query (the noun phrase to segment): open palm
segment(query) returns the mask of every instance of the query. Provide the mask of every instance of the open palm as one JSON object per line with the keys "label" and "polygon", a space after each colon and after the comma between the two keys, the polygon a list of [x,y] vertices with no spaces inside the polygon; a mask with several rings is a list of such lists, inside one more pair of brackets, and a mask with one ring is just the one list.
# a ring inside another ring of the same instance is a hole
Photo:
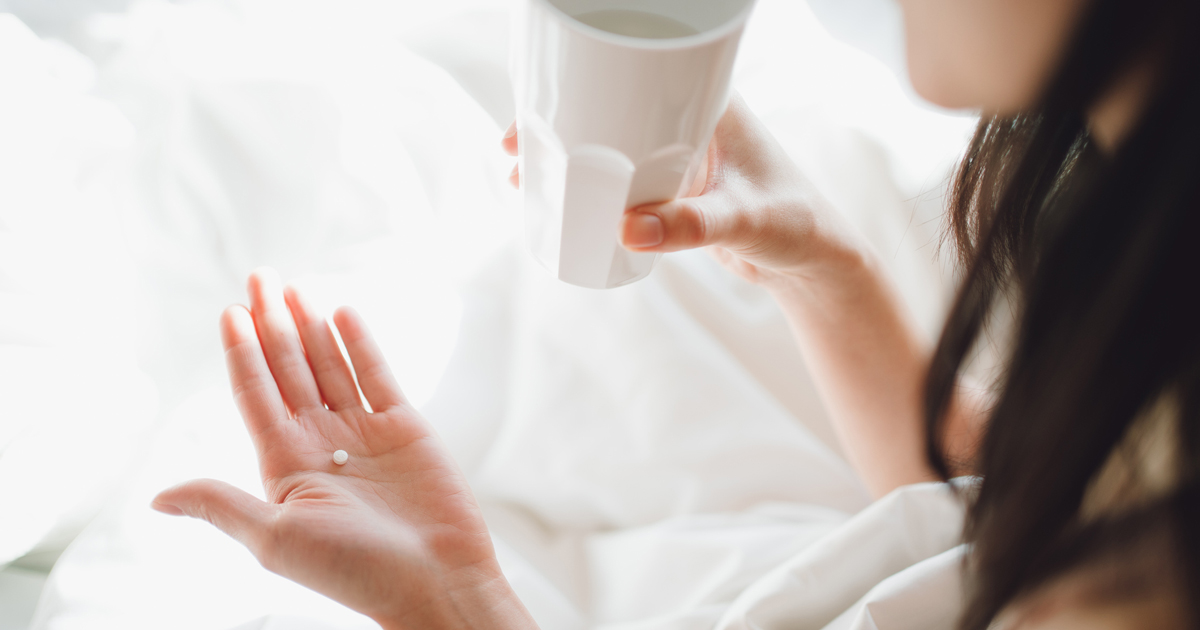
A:
{"label": "open palm", "polygon": [[[221,317],[221,333],[234,396],[257,451],[267,502],[222,482],[198,479],[162,492],[153,504],[160,511],[203,518],[247,546],[267,569],[299,582],[377,620],[386,627],[480,627],[467,619],[481,615],[491,628],[533,625],[501,574],[487,529],[467,482],[430,425],[408,404],[360,317],[350,309],[340,308],[333,318],[354,368],[352,375],[327,322],[291,286],[284,292],[274,272],[260,269],[248,281],[250,308],[232,306]],[[334,463],[332,453],[344,449],[350,458],[343,466]],[[359,387],[371,408],[363,406]]]}

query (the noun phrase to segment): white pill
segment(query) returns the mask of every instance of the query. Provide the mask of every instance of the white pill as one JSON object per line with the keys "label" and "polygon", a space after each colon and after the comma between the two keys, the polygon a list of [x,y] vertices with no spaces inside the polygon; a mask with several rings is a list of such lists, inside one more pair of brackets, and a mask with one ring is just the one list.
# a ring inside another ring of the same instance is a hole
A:
{"label": "white pill", "polygon": [[338,450],[333,453],[333,459],[334,463],[340,465],[344,465],[348,461],[349,457],[348,453],[343,450]]}

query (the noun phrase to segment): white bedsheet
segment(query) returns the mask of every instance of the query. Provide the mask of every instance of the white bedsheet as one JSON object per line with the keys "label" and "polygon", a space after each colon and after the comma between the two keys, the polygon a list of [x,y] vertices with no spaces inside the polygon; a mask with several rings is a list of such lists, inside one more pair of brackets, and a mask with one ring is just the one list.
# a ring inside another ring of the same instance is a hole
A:
{"label": "white bedsheet", "polygon": [[120,165],[135,132],[114,106],[86,93],[91,72],[90,61],[68,47],[41,41],[14,16],[0,14],[0,479],[0,567],[29,553],[53,558],[102,506],[104,498],[127,472],[129,459],[155,417],[156,395],[153,383],[139,369],[131,340],[138,330],[124,311],[137,302],[133,261],[123,246],[119,223]]}
{"label": "white bedsheet", "polygon": [[[156,491],[183,479],[205,475],[260,492],[253,453],[225,386],[214,322],[252,267],[268,263],[309,289],[324,308],[352,302],[374,326],[404,388],[435,423],[467,470],[493,530],[504,570],[544,628],[948,628],[957,608],[961,507],[945,484],[906,487],[874,505],[840,453],[782,317],[766,294],[735,279],[699,251],[668,256],[648,280],[603,293],[556,283],[536,266],[522,248],[516,197],[503,182],[511,163],[497,149],[500,128],[511,110],[502,80],[506,2],[213,2],[142,2],[125,14],[92,19],[72,42],[95,60],[97,95],[117,105],[137,134],[121,179],[131,192],[122,224],[132,244],[139,308],[138,366],[152,376],[161,401],[157,433],[135,476],[58,560],[32,626],[38,630],[107,629],[287,630],[373,628],[372,622],[258,567],[247,551],[206,524],[162,516],[146,507]],[[748,32],[735,82],[749,102],[834,202],[861,226],[885,256],[927,330],[935,331],[948,293],[944,265],[934,258],[943,178],[972,123],[913,107],[884,65],[832,41],[796,0],[763,0]]]}

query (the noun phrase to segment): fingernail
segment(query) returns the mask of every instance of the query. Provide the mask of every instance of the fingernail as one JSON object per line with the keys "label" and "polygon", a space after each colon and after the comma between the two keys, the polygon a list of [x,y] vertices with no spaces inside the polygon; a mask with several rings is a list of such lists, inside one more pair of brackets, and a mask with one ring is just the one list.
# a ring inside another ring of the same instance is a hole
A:
{"label": "fingernail", "polygon": [[506,131],[503,137],[504,139],[508,139],[516,135],[517,131],[516,125],[514,121],[509,127]]}
{"label": "fingernail", "polygon": [[641,213],[632,213],[626,220],[623,243],[626,247],[644,248],[656,246],[662,243],[664,238],[664,228],[661,220],[657,215]]}

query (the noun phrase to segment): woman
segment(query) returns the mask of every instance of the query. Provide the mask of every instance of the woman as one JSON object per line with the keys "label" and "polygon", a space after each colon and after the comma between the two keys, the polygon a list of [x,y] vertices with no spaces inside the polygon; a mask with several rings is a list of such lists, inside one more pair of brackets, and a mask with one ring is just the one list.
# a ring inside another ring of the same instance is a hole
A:
{"label": "woman", "polygon": [[[984,114],[954,183],[949,216],[965,274],[961,291],[936,346],[922,339],[871,249],[812,188],[741,102],[734,99],[711,144],[706,180],[696,196],[628,211],[620,228],[626,248],[660,253],[709,245],[728,268],[772,292],[788,317],[851,462],[877,496],[905,484],[969,473],[982,477],[968,519],[970,590],[962,628],[1099,626],[1197,627],[1200,623],[1200,507],[1196,486],[1200,444],[1200,301],[1186,281],[1200,276],[1200,151],[1200,4],[1178,0],[908,0],[903,3],[908,33],[910,74],[919,93],[942,106],[981,108]],[[250,277],[250,309],[230,307],[221,324],[234,393],[257,448],[269,504],[217,481],[194,481],[161,493],[153,506],[162,511],[205,518],[249,547],[265,566],[374,617],[385,628],[534,627],[500,572],[487,531],[467,484],[427,423],[406,403],[358,316],[344,308],[334,316],[372,413],[365,410],[329,329],[294,290],[282,290],[269,272]],[[992,328],[1002,332],[1005,313],[1013,313],[1007,368],[994,386],[966,388],[960,376]],[[344,467],[329,460],[335,448],[353,453]],[[511,129],[504,146],[516,149]]]}

